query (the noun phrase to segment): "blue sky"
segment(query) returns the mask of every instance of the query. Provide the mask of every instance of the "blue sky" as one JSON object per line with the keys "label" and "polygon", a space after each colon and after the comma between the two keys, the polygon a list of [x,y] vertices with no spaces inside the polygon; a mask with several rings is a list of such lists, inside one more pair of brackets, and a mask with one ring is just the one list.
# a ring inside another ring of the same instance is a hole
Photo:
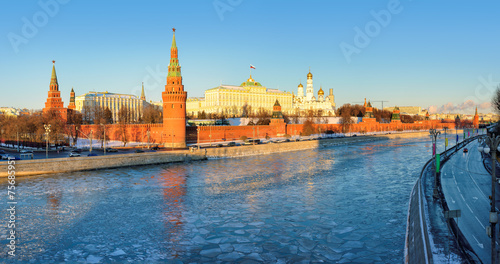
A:
{"label": "blue sky", "polygon": [[[373,101],[386,100],[385,106],[421,106],[435,111],[471,114],[476,104],[482,113],[491,112],[488,104],[500,78],[500,18],[498,14],[500,2],[490,1],[385,1],[275,1],[245,0],[183,1],[101,1],[55,0],[26,1],[5,0],[0,5],[0,72],[2,72],[0,106],[25,107],[31,109],[43,109],[49,87],[52,60],[56,60],[56,69],[64,104],[68,104],[70,91],[73,86],[77,95],[92,91],[105,91],[140,95],[140,82],[145,82],[147,100],[160,101],[166,78],[166,71],[169,61],[173,26],[177,29],[176,36],[185,89],[189,96],[203,96],[204,90],[215,87],[221,83],[238,85],[248,78],[250,64],[256,66],[252,77],[267,87],[296,92],[300,80],[304,84],[310,66],[313,74],[315,94],[322,85],[324,91],[333,88],[337,106],[347,103],[361,102],[365,97]],[[380,103],[374,102],[374,107],[380,107]]]}

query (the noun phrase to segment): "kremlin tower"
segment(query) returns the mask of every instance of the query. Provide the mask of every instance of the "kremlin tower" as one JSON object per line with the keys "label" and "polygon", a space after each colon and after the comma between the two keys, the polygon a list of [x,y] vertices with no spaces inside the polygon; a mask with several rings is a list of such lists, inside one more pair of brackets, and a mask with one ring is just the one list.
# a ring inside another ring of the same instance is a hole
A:
{"label": "kremlin tower", "polygon": [[475,113],[473,120],[473,127],[477,129],[478,127],[479,129],[479,118],[477,110],[477,108],[476,106]]}
{"label": "kremlin tower", "polygon": [[75,103],[75,93],[73,87],[72,88],[72,89],[70,93],[70,102],[68,106],[68,109],[74,110],[76,108]]}
{"label": "kremlin tower", "polygon": [[175,37],[175,28],[173,28],[173,38],[171,50],[171,56],[170,63],[168,67],[167,83],[165,86],[165,90],[162,94],[163,104],[163,139],[165,147],[178,148],[186,148],[186,106],[187,92],[184,91],[184,87],[182,83],[181,68],[178,58],[178,52]]}
{"label": "kremlin tower", "polygon": [[52,61],[53,65],[51,79],[49,88],[47,101],[45,102],[45,106],[43,109],[43,113],[47,113],[48,112],[53,111],[57,113],[65,120],[67,119],[67,108],[64,108],[62,100],[60,94],[57,78],[55,68],[55,61]]}
{"label": "kremlin tower", "polygon": [[144,89],[144,85],[142,82],[142,88],[141,95],[140,99],[145,101],[146,99]]}

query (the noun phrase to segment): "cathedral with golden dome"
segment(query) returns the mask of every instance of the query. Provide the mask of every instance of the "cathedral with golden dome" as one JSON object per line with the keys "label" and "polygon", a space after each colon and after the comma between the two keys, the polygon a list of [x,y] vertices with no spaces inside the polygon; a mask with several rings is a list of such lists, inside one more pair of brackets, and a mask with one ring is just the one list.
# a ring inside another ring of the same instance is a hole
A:
{"label": "cathedral with golden dome", "polygon": [[306,93],[304,97],[304,88],[301,82],[298,86],[297,95],[293,97],[293,108],[295,113],[300,113],[300,115],[307,115],[310,110],[315,111],[317,114],[327,116],[335,116],[335,104],[333,92],[333,89],[329,89],[329,95],[326,97],[323,90],[321,86],[317,94],[317,99],[314,95],[313,78],[312,72],[307,73]]}

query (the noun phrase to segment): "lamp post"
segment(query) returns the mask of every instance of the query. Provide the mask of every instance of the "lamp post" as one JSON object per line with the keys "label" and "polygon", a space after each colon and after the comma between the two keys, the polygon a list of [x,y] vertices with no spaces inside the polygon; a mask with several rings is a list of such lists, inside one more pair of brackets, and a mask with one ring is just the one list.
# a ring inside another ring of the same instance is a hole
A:
{"label": "lamp post", "polygon": [[447,133],[448,127],[444,127],[443,130],[444,128],[445,136],[445,153],[448,145]]}
{"label": "lamp post", "polygon": [[89,135],[91,136],[87,136],[84,132],[83,134],[83,131],[79,130],[78,127],[75,129],[81,133],[90,140],[90,147],[89,152],[92,153],[92,136],[93,132],[91,129]]}
{"label": "lamp post", "polygon": [[147,135],[147,139],[148,149],[150,149],[150,132],[148,129],[146,133]]}
{"label": "lamp post", "polygon": [[103,134],[104,138],[103,136],[104,144],[104,155],[106,155],[106,129],[105,124],[100,123],[102,124],[99,125],[103,126],[103,132],[104,136]]}
{"label": "lamp post", "polygon": [[197,130],[197,143],[198,151],[200,148],[200,144],[199,140],[200,134],[200,128],[198,125]]}
{"label": "lamp post", "polygon": [[18,153],[20,151],[19,140],[19,135],[18,126],[16,123],[16,131],[17,145],[17,149]]}
{"label": "lamp post", "polygon": [[51,125],[49,124],[44,124],[46,139],[46,159],[48,159],[48,149],[49,135],[51,131],[50,129]]}
{"label": "lamp post", "polygon": [[[436,131],[436,129],[430,129],[429,132],[431,136],[432,142],[432,157],[435,158],[436,150],[436,144],[437,138],[440,133],[439,131]],[[437,177],[436,166],[435,162],[433,162],[434,178],[435,178],[434,185],[434,198],[438,199],[437,181]]]}
{"label": "lamp post", "polygon": [[500,151],[499,148],[500,140],[500,136],[495,136],[493,133],[492,136],[486,136],[484,142],[486,145],[485,147],[479,146],[477,151],[488,153],[491,151],[492,163],[491,184],[492,182],[491,189],[491,207],[489,219],[490,223],[491,231],[491,263],[496,263],[496,254],[497,256],[496,247],[496,235],[495,226],[498,221],[498,215],[496,211],[495,200],[496,200],[495,195],[496,171],[496,154],[497,150]]}

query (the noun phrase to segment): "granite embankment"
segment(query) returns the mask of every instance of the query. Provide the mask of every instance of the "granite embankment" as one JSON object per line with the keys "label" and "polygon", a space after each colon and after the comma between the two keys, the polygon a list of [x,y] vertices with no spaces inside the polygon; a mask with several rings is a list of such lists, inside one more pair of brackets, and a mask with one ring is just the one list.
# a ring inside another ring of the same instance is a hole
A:
{"label": "granite embankment", "polygon": [[[13,170],[16,176],[26,176],[44,174],[58,173],[113,168],[142,165],[162,164],[167,163],[201,160],[206,159],[204,152],[200,151],[191,152],[187,151],[162,152],[146,153],[124,154],[102,156],[62,158],[31,160],[16,160]],[[7,161],[0,162],[0,177],[7,177],[9,169]]]}
{"label": "granite embankment", "polygon": [[[14,171],[16,176],[24,176],[57,173],[102,169],[106,169],[131,166],[160,164],[202,160],[209,158],[226,158],[269,154],[276,153],[328,147],[332,146],[384,140],[396,138],[419,137],[428,135],[428,131],[424,132],[389,134],[380,135],[348,137],[317,140],[249,145],[234,147],[210,148],[198,150],[186,150],[169,152],[140,153],[103,156],[63,158],[32,160],[23,160],[15,161]],[[9,173],[8,162],[0,162],[0,177],[7,177]]]}
{"label": "granite embankment", "polygon": [[223,148],[212,148],[206,149],[206,154],[207,158],[223,158],[238,157],[256,155],[261,155],[284,152],[329,147],[333,146],[358,143],[392,139],[397,138],[402,138],[421,137],[429,135],[429,132],[425,131],[426,132],[416,132],[406,133],[388,134],[368,136],[362,136],[339,138],[317,140],[299,141],[253,145],[247,145],[239,147]]}

